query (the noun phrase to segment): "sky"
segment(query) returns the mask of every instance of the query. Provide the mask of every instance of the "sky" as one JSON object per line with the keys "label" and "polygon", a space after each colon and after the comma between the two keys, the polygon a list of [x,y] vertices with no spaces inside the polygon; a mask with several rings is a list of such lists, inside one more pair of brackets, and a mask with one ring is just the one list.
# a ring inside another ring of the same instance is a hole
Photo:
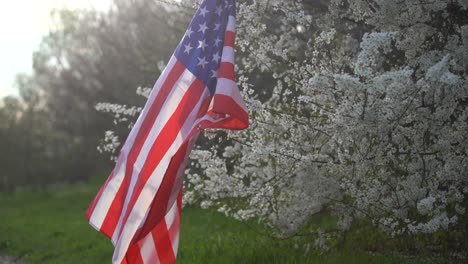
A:
{"label": "sky", "polygon": [[9,95],[19,95],[14,83],[15,77],[17,73],[32,73],[32,54],[39,46],[42,36],[48,33],[50,12],[55,9],[64,7],[74,9],[92,8],[103,11],[107,10],[110,6],[112,0],[15,0],[11,1],[0,1],[0,98]]}

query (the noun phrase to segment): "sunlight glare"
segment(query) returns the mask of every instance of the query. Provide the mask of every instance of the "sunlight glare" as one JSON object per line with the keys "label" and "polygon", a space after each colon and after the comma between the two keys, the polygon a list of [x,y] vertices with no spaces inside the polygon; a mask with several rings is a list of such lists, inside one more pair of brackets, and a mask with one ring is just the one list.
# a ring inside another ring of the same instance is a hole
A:
{"label": "sunlight glare", "polygon": [[0,56],[2,60],[0,63],[0,98],[10,94],[17,95],[18,91],[13,86],[14,81],[17,73],[30,73],[32,70],[32,52],[37,49],[43,36],[49,32],[50,24],[50,15],[52,10],[64,8],[73,9],[94,9],[100,11],[106,11],[111,7],[112,0],[17,0],[13,1],[0,1]]}

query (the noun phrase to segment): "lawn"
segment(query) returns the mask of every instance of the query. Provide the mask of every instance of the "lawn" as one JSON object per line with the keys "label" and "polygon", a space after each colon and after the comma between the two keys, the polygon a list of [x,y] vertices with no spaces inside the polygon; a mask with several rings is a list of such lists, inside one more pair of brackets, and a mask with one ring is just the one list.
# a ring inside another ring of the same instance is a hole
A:
{"label": "lawn", "polygon": [[[0,254],[22,257],[28,263],[110,263],[113,248],[110,242],[102,235],[93,229],[87,224],[84,214],[88,205],[98,190],[98,184],[86,184],[82,183],[71,186],[56,187],[46,192],[19,192],[11,194],[0,193]],[[178,259],[178,263],[427,263],[428,259],[418,258],[401,258],[389,256],[374,255],[362,252],[349,250],[324,254],[319,254],[312,251],[307,254],[302,246],[298,246],[292,241],[276,241],[262,234],[263,230],[254,223],[250,225],[228,218],[221,214],[196,208],[184,208],[182,217],[181,238]]]}

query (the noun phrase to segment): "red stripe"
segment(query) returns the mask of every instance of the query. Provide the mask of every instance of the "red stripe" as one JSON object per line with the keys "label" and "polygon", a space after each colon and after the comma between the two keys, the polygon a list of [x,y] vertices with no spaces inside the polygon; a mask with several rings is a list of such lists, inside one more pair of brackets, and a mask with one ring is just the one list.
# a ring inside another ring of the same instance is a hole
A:
{"label": "red stripe", "polygon": [[[150,150],[144,165],[143,165],[139,174],[133,191],[121,226],[124,227],[143,188],[146,184],[149,178],[175,140],[187,118],[197,104],[205,88],[204,84],[200,80],[196,79],[185,93],[176,110],[166,124],[165,124],[158,137],[155,141]],[[121,234],[123,228],[120,231]]]}
{"label": "red stripe", "polygon": [[209,107],[211,103],[212,98],[211,96],[207,96],[202,103],[197,116],[197,119],[201,118],[205,115],[208,110]]}
{"label": "red stripe", "polygon": [[182,207],[183,191],[183,184],[180,189],[179,194],[177,200],[179,213],[180,217],[182,212]]}
{"label": "red stripe", "polygon": [[[158,217],[157,214],[164,211],[164,218],[167,214],[167,203],[165,203],[170,197],[161,198],[163,197],[159,196],[152,201],[154,205],[160,204],[162,205],[166,204],[165,209],[160,209],[164,206],[159,206],[159,208],[153,207],[148,215],[147,220],[155,223],[151,228],[148,233],[143,230],[151,225],[150,222],[146,222],[143,228],[138,231],[140,237],[142,237],[137,243],[140,247],[140,255],[142,254],[141,249],[141,243],[148,239],[148,236],[151,236],[151,243],[155,243],[153,238],[153,233],[156,233],[157,231],[151,232],[155,229],[158,222],[162,220],[161,218],[156,222],[153,217]],[[182,194],[183,184],[178,189],[178,196],[176,200],[178,213],[175,217],[174,222],[168,229],[168,234],[171,241],[174,241],[176,236],[178,236],[180,228],[181,213],[182,201]],[[173,160],[181,158],[180,162],[175,162],[171,164],[174,168],[178,164],[183,164],[184,159],[189,151],[188,147],[188,141],[177,153]],[[171,242],[171,246],[173,250],[176,245],[172,245],[172,242]],[[166,173],[165,177],[168,177],[169,173]],[[184,157],[181,157],[182,153],[184,153]],[[156,216],[151,212],[152,210]],[[177,173],[178,169],[174,172]],[[177,174],[174,175],[177,176]]]}
{"label": "red stripe", "polygon": [[137,244],[135,244],[129,248],[125,257],[124,259],[125,260],[121,262],[124,263],[124,261],[129,264],[144,264],[144,262],[141,255],[141,249],[139,245]]}
{"label": "red stripe", "polygon": [[235,41],[235,36],[234,32],[228,31],[226,31],[225,36],[224,42],[224,46],[234,47]]}
{"label": "red stripe", "polygon": [[230,117],[222,121],[215,123],[207,120],[202,122],[200,125],[203,128],[221,128],[226,129],[239,130],[247,128],[249,124],[248,113],[240,106],[236,102],[232,97],[224,95],[219,94],[215,94],[214,99],[212,111],[213,113],[223,115],[228,114]]}
{"label": "red stripe", "polygon": [[134,143],[128,155],[125,174],[124,178],[106,216],[101,228],[101,232],[102,232],[112,239],[112,236],[115,231],[115,228],[121,215],[125,200],[125,194],[127,193],[131,178],[134,164],[149,133],[153,124],[157,117],[167,97],[175,84],[184,71],[185,69],[184,65],[177,61],[169,73],[158,94],[147,113],[146,117],[143,121],[140,130],[139,130]]}
{"label": "red stripe", "polygon": [[[173,189],[174,189],[174,184],[176,180],[178,171],[185,158],[188,151],[188,145],[189,141],[186,141],[180,148],[171,160],[170,164],[164,176],[163,180],[159,189],[153,200],[152,204],[145,223],[136,236],[137,241],[143,238],[164,218],[167,213],[168,209],[168,202]],[[181,189],[178,186],[177,189]]]}
{"label": "red stripe", "polygon": [[[177,236],[179,235],[180,225],[180,220],[181,214],[179,208],[181,207],[178,207],[177,210],[178,211],[175,217],[174,221],[170,227],[169,226],[169,230],[168,230],[171,241],[174,241],[176,237]],[[174,244],[173,247],[174,249]]]}
{"label": "red stripe", "polygon": [[225,78],[231,80],[235,82],[235,75],[234,64],[230,62],[222,62],[219,69],[219,78]]}
{"label": "red stripe", "polygon": [[176,260],[174,253],[169,235],[169,234],[165,220],[162,220],[154,229],[152,233],[155,240],[155,245],[158,256],[161,264],[170,264],[175,263],[175,258]]}

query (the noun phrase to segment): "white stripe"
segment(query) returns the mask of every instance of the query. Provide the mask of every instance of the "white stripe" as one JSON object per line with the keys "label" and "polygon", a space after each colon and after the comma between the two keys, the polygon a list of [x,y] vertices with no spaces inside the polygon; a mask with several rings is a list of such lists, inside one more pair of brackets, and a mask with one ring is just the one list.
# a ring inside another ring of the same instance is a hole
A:
{"label": "white stripe", "polygon": [[221,62],[227,62],[234,63],[234,49],[232,47],[228,46],[224,46],[222,55]]}
{"label": "white stripe", "polygon": [[210,104],[208,108],[207,112],[212,110],[214,106],[214,102],[211,98]]}
{"label": "white stripe", "polygon": [[[90,223],[95,229],[100,230],[110,207],[119,189],[125,175],[126,165],[126,161],[130,150],[134,143],[137,134],[149,110],[149,107],[145,107],[136,122],[123,147],[118,161],[114,170],[114,174],[112,178],[104,189],[100,198],[97,202],[94,211],[91,212]],[[154,101],[163,83],[174,66],[176,61],[176,57],[172,56],[168,64],[155,85],[146,104],[148,105]]]}
{"label": "white stripe", "polygon": [[135,170],[135,166],[133,166],[132,169],[132,175],[130,179],[129,189],[128,190],[125,197],[124,206],[120,214],[119,221],[115,229],[111,240],[114,245],[117,241],[122,219],[126,211],[127,205],[129,201],[131,193],[130,189],[132,191],[134,187],[138,178],[138,176],[140,172],[140,168],[137,170]]}
{"label": "white stripe", "polygon": [[[113,258],[113,263],[120,263],[124,257],[130,243],[147,209],[150,205],[159,188],[170,161],[192,130],[196,116],[203,100],[198,100],[197,105],[195,106],[182,127],[173,143],[159,163],[146,184],[143,188],[132,210],[126,223],[123,227],[122,233],[115,247]],[[209,93],[208,89],[205,88],[201,99],[205,98]]]}
{"label": "white stripe", "polygon": [[[179,239],[180,225],[180,220],[179,209],[177,199],[182,186],[186,165],[187,165],[190,152],[198,137],[193,135],[187,145],[186,152],[184,159],[181,164],[178,170],[176,175],[176,179],[172,188],[170,197],[168,201],[168,207],[165,218],[166,224],[169,234],[171,241],[174,256],[177,256],[178,250]],[[179,218],[179,226],[174,226],[176,218]],[[172,227],[175,233],[170,232]]]}
{"label": "white stripe", "polygon": [[[172,56],[168,63],[168,64],[156,82],[145,105],[142,112],[128,137],[129,138],[131,139],[131,143],[133,143],[129,146],[133,146],[133,144],[134,140],[138,133],[141,126],[141,125],[146,118],[146,117],[151,105],[153,104],[157,97],[160,91],[162,86],[166,80],[168,75],[173,69],[177,61],[176,57]],[[139,129],[135,129],[136,126]],[[127,139],[126,143],[129,140]]]}
{"label": "white stripe", "polygon": [[139,226],[138,229],[141,229],[144,225],[147,219],[151,208],[148,208],[148,210],[146,212],[144,217],[143,217],[142,221]]}
{"label": "white stripe", "polygon": [[126,148],[131,148],[140,129],[142,124],[146,117],[151,105],[153,104],[157,97],[163,84],[166,81],[167,77],[174,67],[177,60],[175,56],[172,56],[168,63],[168,64],[156,82],[145,105],[142,112],[138,118],[127,139],[125,145],[129,146]]}
{"label": "white stripe", "polygon": [[145,238],[143,242],[140,247],[140,254],[143,260],[143,263],[159,264],[160,262],[157,253],[152,233],[150,232]]}
{"label": "white stripe", "polygon": [[178,250],[179,240],[179,236],[180,230],[178,227],[177,232],[174,237],[172,241],[172,249],[173,247],[174,256],[177,256]]}
{"label": "white stripe", "polygon": [[173,204],[165,216],[165,218],[167,229],[170,229],[173,224],[177,214],[178,214],[178,209],[177,203],[173,203]]}
{"label": "white stripe", "polygon": [[126,196],[124,206],[117,226],[112,237],[114,243],[118,240],[118,236],[122,227],[123,221],[128,208],[128,204],[132,196],[139,174],[147,159],[149,153],[156,140],[159,136],[162,129],[177,109],[175,106],[179,105],[179,104],[188,88],[193,83],[196,78],[187,68],[182,74],[171,90],[158,115],[138,156],[133,167],[131,182]]}
{"label": "white stripe", "polygon": [[[174,206],[174,213],[171,225],[167,225],[173,251],[175,257],[176,255],[177,257],[178,247],[179,237],[180,227],[180,223],[181,217],[179,214],[179,209],[177,203],[175,203]],[[174,221],[177,217],[179,220],[179,225],[177,226],[173,226],[175,225]]]}
{"label": "white stripe", "polygon": [[126,158],[119,158],[120,161],[117,163],[113,173],[114,173],[113,178],[109,182],[105,189],[104,189],[102,194],[100,198],[97,202],[94,210],[91,214],[90,221],[89,220],[90,225],[94,227],[95,229],[100,230],[102,226],[104,220],[106,216],[114,198],[117,193],[120,186],[124,177],[126,164]]}
{"label": "white stripe", "polygon": [[[173,251],[175,256],[177,256],[180,226],[174,227],[172,226],[175,224],[175,220],[178,216],[180,218],[178,205],[176,200],[180,190],[187,161],[184,161],[179,168],[176,178],[177,177],[172,190],[171,197],[168,204],[171,204],[171,200],[173,203],[172,207],[168,207],[165,217],[166,224],[171,241]],[[141,254],[144,260],[144,263],[152,264],[153,263],[159,263],[151,231],[144,240],[143,245],[141,248]],[[194,141],[193,139],[198,137],[192,137],[191,142],[189,142],[185,159],[187,160]],[[149,207],[146,215],[139,227],[143,226],[147,216],[150,208]],[[176,233],[172,233],[168,230],[175,227]],[[150,245],[146,245],[146,248],[144,249],[145,244],[149,243],[148,240],[151,240]],[[151,259],[146,259],[145,256],[151,256]],[[154,259],[151,254],[156,255]]]}
{"label": "white stripe", "polygon": [[[187,146],[186,153],[184,159],[181,164],[177,172],[176,176],[167,205],[166,213],[167,215],[172,207],[172,204],[177,203],[177,199],[183,183],[183,178],[188,161],[188,158],[195,142],[196,142],[197,136],[192,136]],[[145,215],[145,216],[139,226],[139,229],[142,228],[145,223],[149,213],[151,207],[149,207]]]}
{"label": "white stripe", "polygon": [[208,121],[212,123],[218,123],[230,117],[228,114],[227,116],[222,118],[218,118],[216,119],[211,116],[207,115],[206,115],[200,119],[199,122]]}
{"label": "white stripe", "polygon": [[226,31],[230,31],[235,32],[235,17],[233,16],[229,16],[227,25],[226,30]]}
{"label": "white stripe", "polygon": [[[217,82],[216,90],[215,93],[215,97],[217,93],[218,94],[228,96],[232,98],[236,103],[238,105],[246,112],[247,112],[247,108],[243,99],[240,94],[239,90],[235,82],[231,80],[224,78],[219,78]],[[212,99],[216,101],[216,98]]]}
{"label": "white stripe", "polygon": [[183,185],[183,181],[186,165],[187,167],[188,160],[190,153],[191,150],[197,139],[197,136],[192,136],[190,139],[189,143],[187,145],[186,153],[184,159],[181,164],[177,172],[176,179],[172,188],[170,197],[168,201],[167,212],[169,211],[173,203],[177,203],[177,198],[181,189],[182,183]]}

